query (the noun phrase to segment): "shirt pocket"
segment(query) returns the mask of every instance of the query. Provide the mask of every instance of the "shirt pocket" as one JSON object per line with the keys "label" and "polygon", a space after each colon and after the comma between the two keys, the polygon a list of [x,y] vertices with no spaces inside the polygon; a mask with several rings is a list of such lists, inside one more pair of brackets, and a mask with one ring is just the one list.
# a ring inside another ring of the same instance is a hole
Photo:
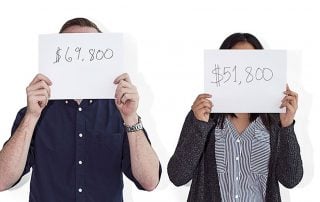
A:
{"label": "shirt pocket", "polygon": [[267,175],[268,173],[268,168],[270,156],[270,136],[268,132],[264,130],[255,130],[255,135],[252,141],[251,146],[250,167],[251,172],[257,174]]}
{"label": "shirt pocket", "polygon": [[100,145],[107,148],[110,152],[115,152],[117,153],[122,151],[123,137],[123,133],[110,133],[112,134],[98,135],[93,135],[93,137],[95,140],[96,144]]}
{"label": "shirt pocket", "polygon": [[225,137],[222,133],[221,129],[215,129],[215,155],[217,168],[217,172],[220,173],[225,173],[226,171],[226,141]]}
{"label": "shirt pocket", "polygon": [[105,154],[103,155],[110,156],[121,156],[123,143],[124,133],[121,131],[116,131],[106,128],[100,129],[103,127],[97,128],[91,128],[87,127],[87,131],[89,135],[89,142],[88,149],[93,150],[97,152],[101,152]]}
{"label": "shirt pocket", "polygon": [[122,156],[123,143],[124,133],[113,133],[94,131],[90,131],[89,137],[86,143],[86,154],[88,163],[86,164],[90,165],[88,172],[96,172],[101,174],[98,174],[102,176],[109,175],[104,172],[108,172],[116,174],[121,170]]}

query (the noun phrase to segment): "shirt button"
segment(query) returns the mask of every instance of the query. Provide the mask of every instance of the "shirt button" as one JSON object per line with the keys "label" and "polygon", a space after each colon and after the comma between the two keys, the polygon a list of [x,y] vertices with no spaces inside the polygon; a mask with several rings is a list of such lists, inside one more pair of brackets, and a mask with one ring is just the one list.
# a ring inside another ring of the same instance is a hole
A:
{"label": "shirt button", "polygon": [[82,165],[83,162],[81,160],[77,163],[80,165]]}
{"label": "shirt button", "polygon": [[91,103],[94,101],[92,100],[88,101]]}
{"label": "shirt button", "polygon": [[235,195],[236,200],[238,198],[240,197],[237,195]]}
{"label": "shirt button", "polygon": [[80,138],[84,136],[83,135],[82,133],[79,133],[79,136]]}
{"label": "shirt button", "polygon": [[78,191],[79,192],[81,193],[83,191],[82,188],[79,188]]}
{"label": "shirt button", "polygon": [[237,182],[239,179],[237,176],[236,178]]}
{"label": "shirt button", "polygon": [[240,143],[240,139],[237,139],[236,142],[239,143]]}
{"label": "shirt button", "polygon": [[68,100],[65,100],[65,104],[68,104]]}
{"label": "shirt button", "polygon": [[239,157],[236,157],[237,162],[239,159]]}
{"label": "shirt button", "polygon": [[78,111],[80,111],[81,113],[82,109],[81,106],[80,108],[79,106]]}

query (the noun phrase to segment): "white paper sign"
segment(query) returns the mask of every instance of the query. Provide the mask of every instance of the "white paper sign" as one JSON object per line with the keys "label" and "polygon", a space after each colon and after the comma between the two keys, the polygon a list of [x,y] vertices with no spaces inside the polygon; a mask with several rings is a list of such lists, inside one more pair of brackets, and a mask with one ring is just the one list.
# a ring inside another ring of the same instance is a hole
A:
{"label": "white paper sign", "polygon": [[125,71],[123,59],[124,55],[123,38],[122,34],[118,33],[67,33],[65,34],[48,34],[39,36],[39,72],[49,77],[53,84],[51,87],[51,99],[87,99],[91,98],[96,99],[107,99],[114,98],[115,89],[116,87],[113,83],[114,79]]}
{"label": "white paper sign", "polygon": [[213,108],[212,112],[223,113],[274,113],[285,112],[285,109],[280,109],[281,101],[284,96],[283,92],[286,88],[286,79],[287,57],[286,51],[282,50],[204,50],[204,88],[206,93],[212,94]]}

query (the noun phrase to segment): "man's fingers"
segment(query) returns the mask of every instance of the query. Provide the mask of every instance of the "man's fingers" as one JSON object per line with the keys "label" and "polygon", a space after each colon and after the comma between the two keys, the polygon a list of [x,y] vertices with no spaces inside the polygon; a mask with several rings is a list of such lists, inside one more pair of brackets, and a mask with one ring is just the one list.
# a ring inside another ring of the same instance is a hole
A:
{"label": "man's fingers", "polygon": [[30,101],[34,103],[37,103],[41,106],[39,107],[43,107],[46,106],[48,102],[48,98],[44,95],[38,95],[30,97]]}
{"label": "man's fingers", "polygon": [[35,78],[33,79],[29,85],[31,85],[37,83],[37,82],[42,80],[46,82],[48,86],[49,85],[52,85],[52,83],[50,79],[44,75],[42,74],[37,74]]}
{"label": "man's fingers", "polygon": [[37,97],[38,101],[38,102],[41,108],[43,108],[47,105],[48,101],[47,97],[43,96],[39,96]]}
{"label": "man's fingers", "polygon": [[39,89],[41,90],[36,90],[28,92],[28,96],[46,96],[44,97],[49,98],[49,95],[46,89]]}
{"label": "man's fingers", "polygon": [[118,82],[118,87],[129,88],[133,86],[132,84],[127,81],[123,80],[120,80],[119,84]]}
{"label": "man's fingers", "polygon": [[118,85],[115,92],[115,97],[117,98],[121,98],[123,93],[137,93],[137,90],[135,86],[128,82],[123,80],[121,80]]}
{"label": "man's fingers", "polygon": [[123,95],[120,100],[122,104],[123,103],[126,103],[128,100],[133,101],[137,101],[138,97],[139,96],[135,93],[127,93],[123,94]]}
{"label": "man's fingers", "polygon": [[121,80],[127,81],[127,82],[131,83],[131,80],[128,73],[124,73],[120,75],[114,80],[114,84],[118,84]]}
{"label": "man's fingers", "polygon": [[31,91],[42,89],[46,89],[50,97],[51,92],[50,88],[45,81],[42,80],[38,82],[27,87],[26,92],[27,90],[27,93]]}
{"label": "man's fingers", "polygon": [[137,92],[135,90],[131,89],[120,89],[117,93],[116,91],[115,97],[116,99],[120,99],[126,94],[137,94]]}
{"label": "man's fingers", "polygon": [[121,99],[124,94],[137,94],[137,93],[136,89],[130,88],[117,88],[115,94],[115,98]]}

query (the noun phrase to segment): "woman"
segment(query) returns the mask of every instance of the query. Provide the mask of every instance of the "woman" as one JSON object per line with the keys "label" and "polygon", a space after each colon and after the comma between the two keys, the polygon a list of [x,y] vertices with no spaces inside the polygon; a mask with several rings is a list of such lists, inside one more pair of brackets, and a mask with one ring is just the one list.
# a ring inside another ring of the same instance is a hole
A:
{"label": "woman", "polygon": [[[280,108],[286,107],[286,113],[276,114],[268,114],[238,113],[234,114],[210,113],[214,105],[209,99],[211,94],[200,94],[193,103],[192,109],[186,117],[176,149],[168,164],[168,174],[171,181],[177,186],[183,185],[192,180],[188,201],[192,202],[241,201],[245,202],[252,201],[257,202],[261,201],[274,202],[281,201],[279,186],[279,182],[287,188],[291,188],[297,185],[302,179],[303,171],[299,147],[294,130],[294,118],[298,105],[298,95],[287,86]],[[262,45],[255,36],[247,33],[235,33],[228,37],[222,44],[220,49],[263,49]]]}

